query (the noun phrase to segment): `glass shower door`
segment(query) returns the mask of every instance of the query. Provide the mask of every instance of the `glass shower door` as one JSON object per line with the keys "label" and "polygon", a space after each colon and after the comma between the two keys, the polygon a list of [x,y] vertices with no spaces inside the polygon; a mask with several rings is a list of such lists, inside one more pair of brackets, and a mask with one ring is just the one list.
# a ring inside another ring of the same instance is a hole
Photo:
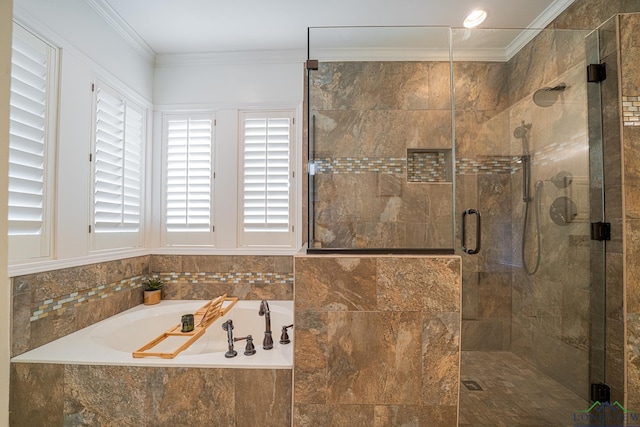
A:
{"label": "glass shower door", "polygon": [[[600,120],[588,100],[590,91],[585,74],[586,65],[598,54],[586,31],[454,29],[452,33],[453,57],[456,209],[458,217],[470,208],[481,214],[482,249],[475,255],[456,250],[463,258],[463,289],[461,419],[473,417],[472,400],[464,399],[472,392],[464,386],[464,381],[476,382],[480,387],[494,388],[478,368],[478,359],[495,365],[494,377],[504,374],[504,387],[500,395],[508,407],[522,409],[503,416],[538,418],[545,425],[570,425],[572,413],[588,408],[592,382],[603,381],[603,334],[604,312],[603,251],[594,250],[590,236],[592,215],[598,213],[593,205],[602,200],[601,171],[592,161],[598,141],[591,122]],[[497,40],[512,39],[505,49],[496,49]],[[507,367],[522,364],[514,379]],[[558,405],[557,393],[566,399],[563,408]],[[521,382],[524,372],[531,372],[532,379]],[[550,408],[545,415],[540,406]],[[544,394],[544,389],[556,392]]]}

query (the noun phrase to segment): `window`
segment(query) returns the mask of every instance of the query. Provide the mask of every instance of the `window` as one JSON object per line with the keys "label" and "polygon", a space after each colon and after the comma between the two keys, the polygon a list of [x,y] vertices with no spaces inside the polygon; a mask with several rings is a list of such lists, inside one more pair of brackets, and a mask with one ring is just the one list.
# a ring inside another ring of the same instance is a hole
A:
{"label": "window", "polygon": [[241,176],[240,207],[241,217],[239,230],[240,246],[293,246],[293,221],[292,190],[293,177],[292,168],[292,143],[294,131],[293,120],[293,112],[241,112]]}
{"label": "window", "polygon": [[200,115],[166,115],[164,122],[165,148],[164,171],[164,187],[163,244],[168,245],[213,245],[213,139],[214,119],[210,113]]}
{"label": "window", "polygon": [[94,86],[95,110],[95,142],[93,158],[93,207],[93,249],[106,249],[141,246],[142,242],[142,206],[143,148],[145,129],[145,110],[102,82],[98,81]]}
{"label": "window", "polygon": [[52,163],[49,159],[54,154],[55,132],[55,113],[57,50],[14,22],[12,46],[10,112],[8,203],[9,259],[13,261],[47,257],[51,254],[51,191],[53,184]]}

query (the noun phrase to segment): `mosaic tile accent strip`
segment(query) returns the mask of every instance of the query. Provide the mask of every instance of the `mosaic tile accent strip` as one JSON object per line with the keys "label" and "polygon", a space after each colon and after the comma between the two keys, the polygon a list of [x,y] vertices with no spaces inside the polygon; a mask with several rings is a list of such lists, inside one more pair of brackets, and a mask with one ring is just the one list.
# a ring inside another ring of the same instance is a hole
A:
{"label": "mosaic tile accent strip", "polygon": [[517,162],[520,157],[508,156],[488,156],[484,157],[470,159],[466,158],[456,159],[456,175],[477,174],[489,175],[498,174],[509,174],[514,173],[517,168]]}
{"label": "mosaic tile accent strip", "polygon": [[430,150],[409,150],[407,161],[407,182],[448,182],[449,172],[450,166],[447,161],[447,157],[444,151]]}
{"label": "mosaic tile accent strip", "polygon": [[[373,158],[369,157],[359,158],[324,158],[315,160],[315,168],[316,174],[339,174],[350,173],[354,174],[373,173],[403,175],[407,173],[409,182],[439,182],[446,181],[446,164],[444,152],[440,152],[425,150],[421,152],[417,150],[413,153],[424,153],[431,154],[417,161],[413,160],[414,164],[406,158]],[[521,169],[520,156],[480,156],[476,158],[456,158],[455,175],[478,174],[488,175],[497,174],[513,174]],[[576,151],[585,149],[586,134],[582,133],[573,136],[568,140],[549,144],[532,153],[533,161],[542,166],[572,157]],[[635,125],[640,126],[640,111],[636,115],[638,121]],[[634,101],[637,105],[640,110],[640,101]],[[438,155],[437,159],[432,155]]]}
{"label": "mosaic tile accent strip", "polygon": [[315,166],[316,174],[338,174],[351,173],[355,174],[366,173],[397,174],[405,174],[407,159],[403,157],[395,158],[383,158],[365,157],[361,158],[347,157],[337,157],[335,158],[327,158],[315,159]]}
{"label": "mosaic tile accent strip", "polygon": [[100,300],[112,296],[117,293],[141,287],[143,282],[148,277],[144,276],[138,276],[105,285],[101,285],[86,289],[80,292],[75,292],[55,298],[37,302],[31,307],[31,312],[30,321],[32,322],[46,317],[54,313],[59,310],[63,310],[93,301]]}
{"label": "mosaic tile accent strip", "polygon": [[640,126],[640,96],[623,96],[622,100],[623,122],[624,126]]}
{"label": "mosaic tile accent strip", "polygon": [[200,272],[196,273],[184,272],[177,273],[173,271],[168,273],[159,273],[158,275],[163,281],[172,283],[185,282],[196,284],[197,283],[209,283],[213,282],[237,284],[241,283],[254,284],[283,284],[292,286],[294,282],[294,278],[292,273],[272,273],[250,272],[238,272],[218,273]]}
{"label": "mosaic tile accent strip", "polygon": [[533,161],[543,166],[555,162],[568,159],[575,157],[576,152],[588,150],[588,135],[585,133],[581,133],[572,136],[572,137],[565,141],[550,144],[543,147],[539,150],[533,152]]}

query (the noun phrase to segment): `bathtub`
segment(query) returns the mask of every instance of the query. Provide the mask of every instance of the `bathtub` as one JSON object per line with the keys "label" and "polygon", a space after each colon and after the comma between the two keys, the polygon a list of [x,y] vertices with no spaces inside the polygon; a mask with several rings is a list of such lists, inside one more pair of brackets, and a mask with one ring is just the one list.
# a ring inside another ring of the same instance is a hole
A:
{"label": "bathtub", "polygon": [[[260,301],[254,300],[238,301],[226,315],[216,320],[196,342],[172,359],[156,357],[133,358],[132,353],[173,326],[180,324],[182,314],[192,314],[209,301],[196,300],[163,300],[159,304],[151,306],[140,305],[52,342],[12,358],[12,362],[23,363],[38,363],[181,367],[256,368],[284,369],[293,367],[293,328],[288,330],[291,343],[284,345],[279,343],[282,326],[293,324],[293,301],[269,301],[273,342],[273,350],[263,350],[262,345],[265,328],[265,318],[258,315]],[[227,332],[223,330],[222,324],[231,318],[234,326],[233,337],[252,335],[257,354],[244,356],[245,341],[234,342],[237,357],[226,358],[227,345]]]}

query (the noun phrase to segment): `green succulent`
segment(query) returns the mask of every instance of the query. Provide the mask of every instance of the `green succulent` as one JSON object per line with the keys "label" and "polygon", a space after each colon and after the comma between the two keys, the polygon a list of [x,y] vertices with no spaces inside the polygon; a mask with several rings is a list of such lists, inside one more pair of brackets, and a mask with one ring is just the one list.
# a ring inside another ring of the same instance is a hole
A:
{"label": "green succulent", "polygon": [[157,278],[150,278],[143,282],[144,288],[144,290],[149,291],[160,290],[163,286],[163,282],[161,279]]}

